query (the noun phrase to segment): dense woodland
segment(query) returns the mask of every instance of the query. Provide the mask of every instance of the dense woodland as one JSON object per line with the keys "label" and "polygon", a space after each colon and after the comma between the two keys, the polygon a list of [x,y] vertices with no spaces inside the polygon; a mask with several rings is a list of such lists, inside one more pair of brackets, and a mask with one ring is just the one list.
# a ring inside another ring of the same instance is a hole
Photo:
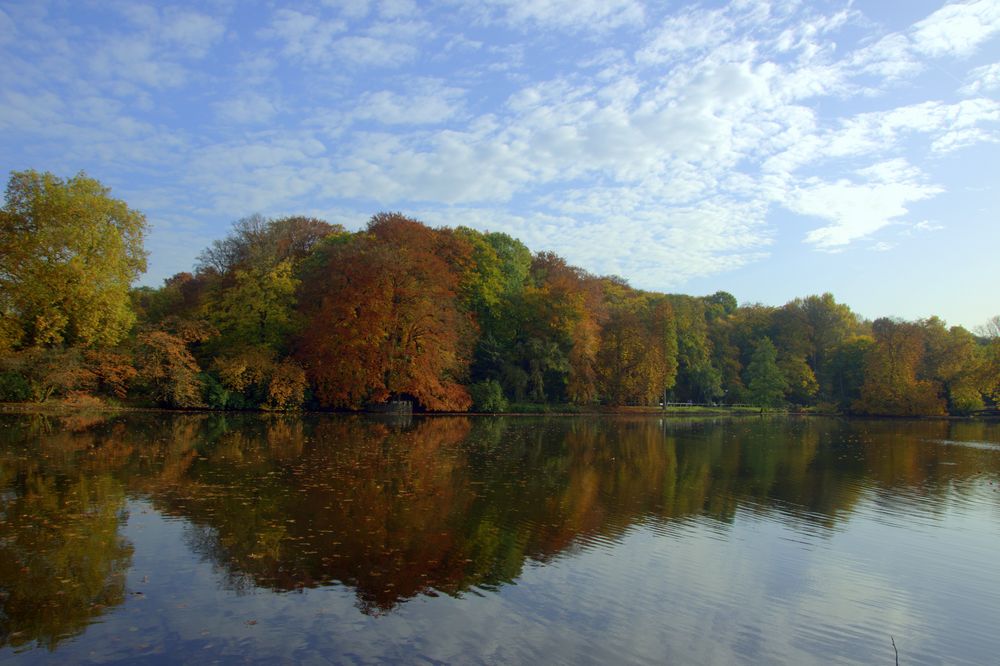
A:
{"label": "dense woodland", "polygon": [[973,333],[935,318],[910,322],[888,317],[866,322],[829,294],[799,298],[779,307],[743,304],[726,291],[703,297],[641,291],[616,276],[595,276],[549,252],[534,253],[511,236],[463,227],[434,229],[399,213],[379,213],[358,233],[309,217],[246,217],[201,253],[194,271],[176,274],[158,288],[131,286],[145,269],[145,218],[84,173],[63,180],[46,172],[12,172],[0,218],[0,401],[61,400],[82,405],[106,403],[184,408],[289,410],[304,409],[357,410],[393,399],[409,399],[425,411],[534,411],[681,402],[752,405],[879,415],[969,414],[994,405],[1000,397],[1000,316]]}

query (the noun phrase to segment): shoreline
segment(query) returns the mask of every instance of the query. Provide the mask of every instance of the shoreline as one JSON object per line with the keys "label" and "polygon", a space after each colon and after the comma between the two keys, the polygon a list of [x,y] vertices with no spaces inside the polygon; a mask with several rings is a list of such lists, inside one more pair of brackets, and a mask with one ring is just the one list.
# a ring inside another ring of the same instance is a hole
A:
{"label": "shoreline", "polygon": [[[606,416],[610,417],[633,416],[680,418],[692,416],[703,417],[751,417],[758,416],[815,417],[884,420],[906,420],[991,421],[1000,419],[999,414],[945,415],[877,415],[773,409],[762,411],[758,408],[742,407],[735,408],[715,407],[673,407],[666,409],[655,407],[621,407],[617,408],[596,406],[574,410],[490,412],[413,412],[410,416],[425,417],[457,416],[502,417],[583,417]],[[142,413],[177,414],[215,414],[306,415],[385,416],[376,412],[324,410],[271,411],[265,410],[250,410],[184,409],[114,405],[79,405],[60,402],[41,403],[0,403],[0,413],[20,414],[68,415],[104,413],[113,414]]]}

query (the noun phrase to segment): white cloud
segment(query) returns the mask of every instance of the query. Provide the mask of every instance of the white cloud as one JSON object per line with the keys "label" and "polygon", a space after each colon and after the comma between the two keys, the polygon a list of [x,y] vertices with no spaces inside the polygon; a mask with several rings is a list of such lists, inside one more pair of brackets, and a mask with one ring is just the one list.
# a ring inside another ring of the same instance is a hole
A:
{"label": "white cloud", "polygon": [[280,9],[275,12],[271,26],[270,33],[279,38],[283,43],[284,54],[303,59],[308,62],[322,62],[329,58],[332,45],[337,36],[345,32],[348,27],[346,21],[322,19],[317,16],[289,9]]}
{"label": "white cloud", "polygon": [[965,95],[972,96],[978,95],[984,93],[988,93],[1000,90],[1000,62],[975,68],[968,73],[967,78],[968,83],[961,88],[960,92]]}
{"label": "white cloud", "polygon": [[387,19],[396,19],[413,16],[419,13],[417,5],[413,0],[381,0],[378,7],[379,15]]}
{"label": "white cloud", "polygon": [[216,43],[224,33],[225,27],[221,20],[198,12],[182,10],[169,9],[164,12],[160,35],[170,45],[182,50],[184,54],[193,57],[203,57],[212,45]]}
{"label": "white cloud", "polygon": [[636,53],[636,61],[645,64],[655,64],[669,61],[679,56],[684,56],[695,50],[699,50],[718,46],[730,39],[736,27],[732,18],[722,9],[711,10],[697,9],[688,9],[682,13],[665,19],[654,31],[644,47]]}
{"label": "white cloud", "polygon": [[274,118],[278,111],[277,107],[272,100],[265,96],[257,93],[247,93],[231,99],[218,102],[213,105],[217,116],[225,122],[243,124],[259,124],[266,123]]}
{"label": "white cloud", "polygon": [[635,0],[535,0],[531,2],[523,2],[519,0],[483,0],[469,4],[478,9],[495,12],[500,20],[513,25],[528,25],[577,31],[599,31],[620,27],[624,25],[640,25],[644,18],[643,5]]}
{"label": "white cloud", "polygon": [[892,250],[897,246],[893,243],[884,241],[880,241],[873,244],[869,249],[873,251],[882,252],[886,252]]}
{"label": "white cloud", "polygon": [[323,5],[337,9],[346,18],[356,20],[361,19],[367,16],[371,10],[371,0],[322,0]]}
{"label": "white cloud", "polygon": [[408,18],[413,12],[405,9],[405,3],[392,9],[383,8],[381,12],[387,19],[376,21],[363,27],[352,27],[348,21],[339,18],[335,19],[289,9],[280,9],[275,12],[270,28],[261,33],[266,37],[275,38],[282,43],[282,52],[286,55],[312,65],[339,67],[348,64],[363,67],[394,67],[413,60],[419,52],[419,44],[433,34],[432,26],[418,19]]}
{"label": "white cloud", "polygon": [[806,165],[837,159],[882,153],[900,148],[904,141],[914,136],[930,138],[932,150],[942,152],[989,139],[992,133],[982,127],[1000,121],[1000,102],[979,98],[950,104],[933,101],[898,107],[882,111],[863,113],[841,120],[838,127],[808,132],[785,150],[766,158],[763,167],[767,173],[791,173]]}
{"label": "white cloud", "polygon": [[993,0],[973,0],[969,2],[957,2],[946,5],[916,24],[912,34],[915,48],[920,52],[934,56],[948,55],[961,57],[970,55],[983,43],[1000,32],[1000,4]]}
{"label": "white cloud", "polygon": [[415,86],[413,91],[402,94],[387,90],[365,93],[359,101],[353,116],[362,120],[369,119],[385,125],[415,125],[438,124],[456,117],[461,111],[464,91],[458,88],[447,86],[439,81],[429,80]]}
{"label": "white cloud", "polygon": [[837,250],[854,241],[866,238],[908,214],[907,205],[926,199],[941,192],[941,187],[923,182],[923,173],[901,158],[874,164],[858,172],[864,182],[839,179],[831,183],[817,178],[810,179],[793,189],[783,203],[788,209],[801,214],[826,220],[830,224],[811,230],[805,237],[806,242],[824,250]]}
{"label": "white cloud", "polygon": [[190,187],[201,194],[209,211],[237,218],[252,212],[270,213],[276,209],[287,209],[324,186],[333,173],[329,160],[325,157],[327,149],[323,143],[307,134],[296,136],[273,135],[265,132],[245,140],[214,145],[191,153],[185,179]]}
{"label": "white cloud", "polygon": [[188,70],[180,64],[161,57],[154,41],[149,36],[132,36],[110,40],[93,54],[90,61],[92,71],[102,79],[109,81],[123,80],[154,88],[171,88],[180,86],[187,81]]}
{"label": "white cloud", "polygon": [[347,62],[362,66],[385,67],[393,67],[409,61],[416,57],[419,49],[412,44],[397,42],[391,39],[384,39],[368,36],[348,36],[336,41],[331,50],[331,55],[341,63]]}
{"label": "white cloud", "polygon": [[782,207],[815,219],[805,240],[817,249],[838,250],[906,220],[913,204],[944,192],[946,163],[965,147],[997,140],[1000,102],[988,98],[1000,79],[998,64],[974,68],[960,90],[922,87],[930,76],[929,57],[971,54],[995,34],[990,3],[949,4],[917,24],[883,31],[852,7],[825,12],[809,3],[742,0],[718,9],[597,0],[423,4],[402,0],[328,0],[262,10],[267,28],[253,31],[206,6],[179,10],[127,3],[128,33],[87,4],[80,24],[26,5],[0,11],[1,52],[9,66],[0,70],[0,149],[19,144],[33,160],[142,173],[148,179],[177,179],[163,208],[179,206],[189,219],[301,210],[357,211],[361,220],[377,208],[407,209],[433,223],[475,223],[507,231],[538,249],[552,249],[594,272],[625,274],[637,284],[658,288],[759,260],[776,234],[771,210]]}
{"label": "white cloud", "polygon": [[863,74],[870,75],[887,80],[897,80],[916,75],[925,67],[913,50],[911,41],[905,34],[893,33],[883,37],[874,43],[856,50],[849,56],[847,61],[850,67]]}

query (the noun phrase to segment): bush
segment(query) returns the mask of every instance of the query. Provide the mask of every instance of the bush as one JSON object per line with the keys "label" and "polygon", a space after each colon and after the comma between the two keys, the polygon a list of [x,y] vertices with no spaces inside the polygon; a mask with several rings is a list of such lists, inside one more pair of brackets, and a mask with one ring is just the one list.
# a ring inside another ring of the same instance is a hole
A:
{"label": "bush", "polygon": [[18,373],[9,371],[0,373],[0,402],[21,402],[30,400],[32,396],[31,387],[29,383],[23,376]]}
{"label": "bush", "polygon": [[205,404],[209,409],[218,410],[223,410],[230,406],[230,391],[223,386],[215,376],[209,373],[201,373],[197,376],[201,382],[202,388],[202,397]]}
{"label": "bush", "polygon": [[478,412],[489,412],[493,413],[506,411],[508,407],[508,402],[499,383],[494,380],[490,379],[472,384],[469,388],[469,392],[472,398],[472,410]]}
{"label": "bush", "polygon": [[964,415],[984,408],[985,406],[980,393],[978,389],[967,387],[958,387],[951,390],[949,396],[949,410],[951,414]]}

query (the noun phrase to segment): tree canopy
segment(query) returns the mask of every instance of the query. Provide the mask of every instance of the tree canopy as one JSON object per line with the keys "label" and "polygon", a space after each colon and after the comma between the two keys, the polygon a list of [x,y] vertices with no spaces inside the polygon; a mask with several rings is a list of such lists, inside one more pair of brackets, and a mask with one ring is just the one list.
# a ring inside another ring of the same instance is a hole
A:
{"label": "tree canopy", "polygon": [[147,227],[144,215],[111,196],[110,190],[82,172],[68,179],[30,170],[11,173],[0,213],[0,316],[0,348],[14,349],[32,347],[113,345],[124,338],[135,321],[129,294],[130,284],[146,269],[146,253],[142,245]]}
{"label": "tree canopy", "polygon": [[878,415],[969,414],[996,407],[1000,394],[1000,318],[994,317],[974,334],[933,317],[913,322],[889,319],[866,322],[828,293],[799,298],[779,307],[739,302],[724,290],[701,297],[639,290],[620,277],[593,275],[549,251],[532,254],[523,243],[505,234],[463,227],[434,229],[401,213],[379,213],[355,233],[313,217],[252,215],[237,219],[228,235],[205,248],[192,271],[175,274],[160,287],[128,288],[145,266],[145,219],[84,173],[66,180],[29,170],[12,173],[0,219],[0,400],[82,399],[97,396],[168,407],[231,409],[359,409],[391,399],[408,399],[424,410],[534,411],[589,405],[654,405],[659,402],[740,403]]}

